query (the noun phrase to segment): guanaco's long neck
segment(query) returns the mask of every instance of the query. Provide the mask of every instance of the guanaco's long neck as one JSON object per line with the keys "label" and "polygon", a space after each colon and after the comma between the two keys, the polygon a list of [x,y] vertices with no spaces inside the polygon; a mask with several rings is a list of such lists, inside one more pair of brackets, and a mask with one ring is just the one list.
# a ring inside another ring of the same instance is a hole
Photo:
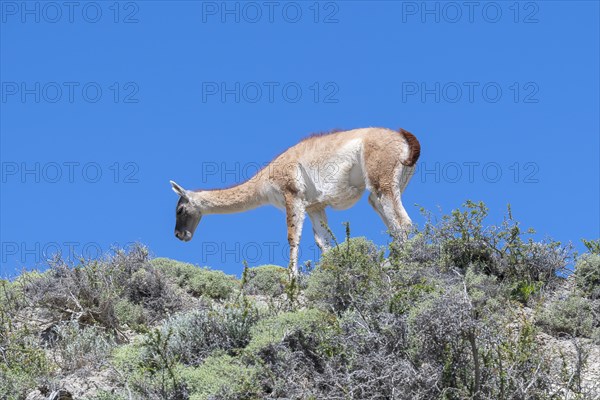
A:
{"label": "guanaco's long neck", "polygon": [[266,203],[266,199],[262,189],[262,180],[255,177],[243,183],[227,189],[207,190],[200,190],[192,193],[201,204],[204,214],[225,214],[241,212],[258,207]]}

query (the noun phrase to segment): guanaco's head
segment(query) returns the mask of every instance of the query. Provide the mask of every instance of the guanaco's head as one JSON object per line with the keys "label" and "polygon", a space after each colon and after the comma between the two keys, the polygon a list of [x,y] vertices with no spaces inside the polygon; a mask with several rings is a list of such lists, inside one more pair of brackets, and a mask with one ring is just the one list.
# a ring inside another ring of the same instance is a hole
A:
{"label": "guanaco's head", "polygon": [[173,181],[170,181],[173,191],[180,196],[176,209],[176,217],[175,236],[179,239],[185,242],[190,241],[202,217],[202,212],[199,204],[195,203],[192,197],[191,192],[186,190]]}

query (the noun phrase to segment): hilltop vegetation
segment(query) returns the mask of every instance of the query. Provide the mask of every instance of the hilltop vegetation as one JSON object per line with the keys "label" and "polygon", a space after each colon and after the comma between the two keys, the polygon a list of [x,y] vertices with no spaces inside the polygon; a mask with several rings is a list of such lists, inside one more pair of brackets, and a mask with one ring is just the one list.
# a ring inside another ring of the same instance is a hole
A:
{"label": "hilltop vegetation", "polygon": [[[364,238],[350,238],[350,233],[298,279],[290,281],[285,268],[271,265],[245,269],[241,279],[216,271],[163,258],[152,258],[142,245],[102,259],[68,265],[57,258],[46,272],[25,272],[13,281],[0,282],[0,399],[84,398],[89,399],[424,399],[600,399],[600,240],[585,241],[588,252],[577,256],[570,246],[549,240],[534,242],[509,213],[500,226],[486,226],[487,210],[483,204],[469,203],[434,223],[433,218],[405,242],[383,250]],[[573,274],[566,266],[575,265]]]}

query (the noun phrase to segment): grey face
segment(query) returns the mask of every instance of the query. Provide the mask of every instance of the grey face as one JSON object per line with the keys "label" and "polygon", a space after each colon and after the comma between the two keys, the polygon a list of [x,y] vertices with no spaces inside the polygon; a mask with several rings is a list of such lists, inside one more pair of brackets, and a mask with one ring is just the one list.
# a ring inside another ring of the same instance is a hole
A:
{"label": "grey face", "polygon": [[180,197],[176,210],[176,217],[175,236],[179,239],[185,242],[190,241],[201,219],[202,215],[200,211],[187,199],[183,197]]}
{"label": "grey face", "polygon": [[199,207],[190,200],[191,193],[184,189],[173,181],[170,182],[175,193],[180,196],[176,209],[176,217],[175,236],[179,239],[186,242],[191,240],[202,216],[202,213]]}

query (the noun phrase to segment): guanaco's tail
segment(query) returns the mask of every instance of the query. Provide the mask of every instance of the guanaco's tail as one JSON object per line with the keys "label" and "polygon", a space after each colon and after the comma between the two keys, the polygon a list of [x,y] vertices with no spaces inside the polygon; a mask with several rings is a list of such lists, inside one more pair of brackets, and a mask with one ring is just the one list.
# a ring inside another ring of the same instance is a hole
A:
{"label": "guanaco's tail", "polygon": [[420,150],[421,152],[420,144],[416,137],[413,134],[401,128],[400,127],[399,132],[405,139],[409,147],[409,154],[406,160],[400,161],[403,165],[411,167],[415,165],[418,160],[420,156]]}

